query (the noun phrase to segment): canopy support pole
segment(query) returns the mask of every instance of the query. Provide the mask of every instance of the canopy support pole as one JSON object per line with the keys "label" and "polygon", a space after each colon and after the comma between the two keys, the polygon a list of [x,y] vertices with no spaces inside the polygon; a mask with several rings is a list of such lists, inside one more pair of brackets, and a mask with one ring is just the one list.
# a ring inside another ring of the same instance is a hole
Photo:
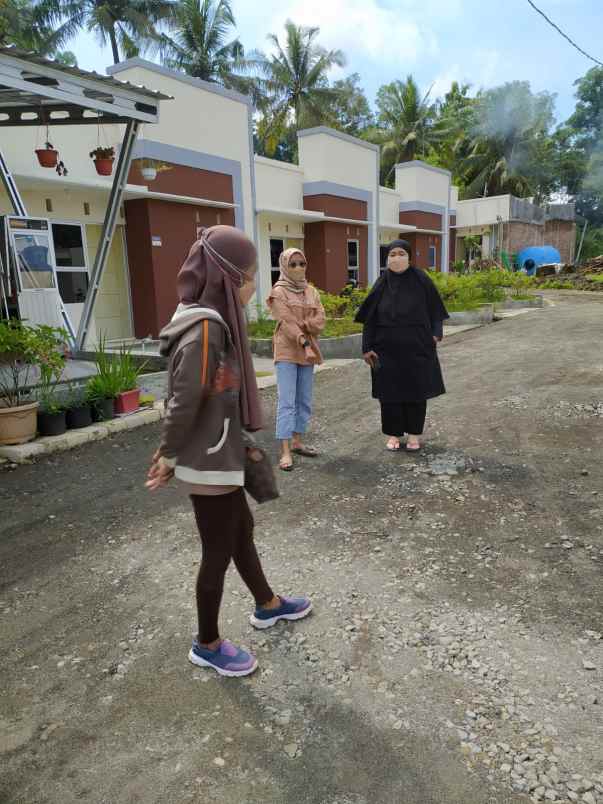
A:
{"label": "canopy support pole", "polygon": [[117,217],[126,186],[133,156],[134,147],[140,124],[137,120],[131,120],[127,125],[119,155],[99,243],[93,267],[92,276],[80,322],[75,343],[75,353],[82,352],[88,334],[89,328],[103,273],[107,260],[115,229]]}

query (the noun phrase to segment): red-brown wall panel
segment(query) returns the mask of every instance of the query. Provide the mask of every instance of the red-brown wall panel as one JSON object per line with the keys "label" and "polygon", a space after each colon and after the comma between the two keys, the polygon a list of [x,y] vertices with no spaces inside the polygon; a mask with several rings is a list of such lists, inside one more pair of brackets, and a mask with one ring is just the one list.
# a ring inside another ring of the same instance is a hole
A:
{"label": "red-brown wall panel", "polygon": [[440,231],[442,230],[442,216],[438,214],[418,211],[405,211],[399,213],[399,222],[404,224],[417,226],[417,228],[430,229]]}
{"label": "red-brown wall panel", "polygon": [[368,220],[368,210],[367,203],[363,201],[328,195],[309,195],[304,197],[304,208],[308,210],[321,211],[329,216],[355,220]]}
{"label": "red-brown wall panel", "polygon": [[146,181],[140,172],[138,163],[134,162],[130,171],[128,182],[134,184],[147,185],[152,191],[232,203],[234,203],[232,180],[230,175],[179,165],[171,165],[169,170],[158,173],[154,181]]}

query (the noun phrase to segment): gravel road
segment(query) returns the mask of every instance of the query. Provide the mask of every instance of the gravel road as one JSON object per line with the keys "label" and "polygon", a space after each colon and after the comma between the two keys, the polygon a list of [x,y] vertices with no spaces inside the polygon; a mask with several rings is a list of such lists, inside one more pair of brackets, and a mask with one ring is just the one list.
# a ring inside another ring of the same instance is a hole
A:
{"label": "gravel road", "polygon": [[[279,592],[311,594],[316,611],[305,621],[255,633],[247,623],[252,601],[233,570],[229,573],[222,615],[223,634],[255,650],[261,669],[249,680],[221,679],[186,662],[194,622],[193,587],[200,552],[188,501],[176,487],[152,496],[143,489],[144,471],[159,434],[154,425],[20,468],[0,467],[1,658],[0,801],[23,804],[215,802],[221,804],[515,804],[528,801],[603,803],[602,585],[603,529],[603,298],[553,295],[554,306],[451,338],[440,347],[448,394],[430,404],[426,448],[418,455],[386,454],[365,367],[355,363],[317,377],[314,441],[323,454],[281,477],[282,499],[256,509],[257,540],[270,581]],[[274,391],[263,394],[269,420],[274,417]],[[262,439],[275,452],[269,432]]]}

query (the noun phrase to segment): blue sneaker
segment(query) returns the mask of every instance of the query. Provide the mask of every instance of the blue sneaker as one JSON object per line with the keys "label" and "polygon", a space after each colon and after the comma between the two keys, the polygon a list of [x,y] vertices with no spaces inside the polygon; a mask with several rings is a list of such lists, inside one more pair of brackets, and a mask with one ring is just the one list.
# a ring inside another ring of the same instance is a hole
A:
{"label": "blue sneaker", "polygon": [[258,664],[255,656],[237,647],[227,640],[223,640],[218,648],[214,652],[203,647],[194,639],[188,658],[194,665],[205,667],[213,667],[220,675],[230,677],[237,677],[249,675],[257,669]]}
{"label": "blue sneaker", "polygon": [[257,607],[250,618],[250,622],[255,628],[262,629],[268,628],[276,624],[280,620],[285,620],[292,621],[301,619],[307,616],[312,610],[312,605],[310,600],[305,597],[286,597],[280,596],[281,606],[275,609],[268,609]]}

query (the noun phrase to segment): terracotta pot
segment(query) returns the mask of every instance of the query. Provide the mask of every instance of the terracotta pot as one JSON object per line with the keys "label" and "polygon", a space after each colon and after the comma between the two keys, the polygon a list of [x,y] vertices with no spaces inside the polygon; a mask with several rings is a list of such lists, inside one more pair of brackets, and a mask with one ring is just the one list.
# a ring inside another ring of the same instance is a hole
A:
{"label": "terracotta pot", "polygon": [[113,170],[113,166],[114,158],[98,158],[93,160],[98,174],[104,176],[110,176]]}
{"label": "terracotta pot", "polygon": [[55,168],[57,164],[58,160],[58,151],[53,149],[36,149],[36,154],[40,165],[45,168]]}
{"label": "terracotta pot", "polygon": [[55,413],[43,412],[39,412],[37,420],[38,424],[38,431],[40,436],[55,436],[64,434],[67,428],[66,423],[66,415],[65,411],[60,411]]}
{"label": "terracotta pot", "polygon": [[121,415],[136,412],[139,408],[140,404],[140,390],[139,388],[123,392],[116,396],[114,410],[116,415]]}
{"label": "terracotta pot", "polygon": [[25,443],[34,439],[36,434],[37,424],[37,411],[39,404],[38,402],[33,402],[14,407],[0,407],[0,445],[16,445]]}

